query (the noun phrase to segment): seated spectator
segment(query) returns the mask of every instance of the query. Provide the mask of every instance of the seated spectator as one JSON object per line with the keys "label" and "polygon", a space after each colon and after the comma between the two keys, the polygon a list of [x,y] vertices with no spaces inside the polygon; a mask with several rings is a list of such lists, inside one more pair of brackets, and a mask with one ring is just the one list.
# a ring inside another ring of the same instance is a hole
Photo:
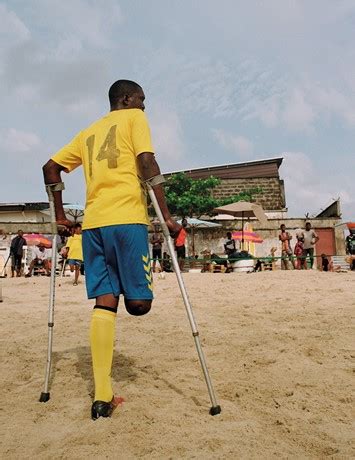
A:
{"label": "seated spectator", "polygon": [[327,271],[325,272],[332,271],[333,271],[333,264],[332,259],[331,257],[329,261],[328,257],[324,254],[322,254],[321,257],[321,271]]}
{"label": "seated spectator", "polygon": [[173,272],[171,265],[170,257],[168,253],[166,252],[163,253],[162,264],[162,271],[167,272]]}
{"label": "seated spectator", "polygon": [[272,247],[270,250],[270,255],[264,258],[264,262],[263,267],[264,270],[272,270],[274,271],[276,269],[275,254],[277,250],[277,248],[276,247]]}
{"label": "seated spectator", "polygon": [[236,250],[236,245],[235,241],[232,237],[232,233],[231,232],[227,232],[226,237],[227,237],[224,243],[224,251],[228,258],[233,258],[232,256],[236,253],[237,249]]}
{"label": "seated spectator", "polygon": [[261,271],[259,272],[263,271],[263,267],[264,261],[263,261],[259,259],[257,259],[257,261],[254,267],[254,270],[252,271],[256,272]]}
{"label": "seated spectator", "polygon": [[39,267],[44,268],[46,275],[49,276],[50,274],[50,263],[48,259],[48,252],[44,246],[44,245],[41,244],[36,247],[34,247],[33,252],[33,258],[30,264],[28,273],[24,276],[27,277],[31,277],[33,271],[35,267]]}

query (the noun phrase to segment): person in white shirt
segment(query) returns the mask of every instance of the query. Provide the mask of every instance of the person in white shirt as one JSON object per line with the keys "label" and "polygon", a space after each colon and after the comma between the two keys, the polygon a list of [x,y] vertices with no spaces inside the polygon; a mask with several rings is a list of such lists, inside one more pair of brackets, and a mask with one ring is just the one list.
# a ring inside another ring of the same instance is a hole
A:
{"label": "person in white shirt", "polygon": [[319,241],[319,237],[316,233],[311,227],[311,223],[307,222],[305,226],[305,231],[304,229],[302,233],[304,238],[303,249],[303,258],[306,260],[307,255],[309,255],[310,261],[310,266],[311,270],[313,268],[314,254],[314,248],[315,244]]}
{"label": "person in white shirt", "polygon": [[47,276],[51,275],[50,274],[50,264],[48,258],[48,252],[44,246],[40,244],[33,249],[33,258],[30,264],[28,273],[24,276],[27,277],[31,277],[35,265],[40,266],[44,268]]}

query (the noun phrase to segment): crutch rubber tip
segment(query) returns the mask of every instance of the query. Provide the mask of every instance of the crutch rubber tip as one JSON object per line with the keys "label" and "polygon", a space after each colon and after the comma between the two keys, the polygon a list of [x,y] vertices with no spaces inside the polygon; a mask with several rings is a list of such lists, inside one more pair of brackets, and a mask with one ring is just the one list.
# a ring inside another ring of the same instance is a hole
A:
{"label": "crutch rubber tip", "polygon": [[50,398],[50,393],[48,392],[42,392],[40,396],[39,402],[47,402]]}
{"label": "crutch rubber tip", "polygon": [[209,412],[211,416],[217,415],[221,413],[221,406],[219,405],[215,406],[212,406]]}

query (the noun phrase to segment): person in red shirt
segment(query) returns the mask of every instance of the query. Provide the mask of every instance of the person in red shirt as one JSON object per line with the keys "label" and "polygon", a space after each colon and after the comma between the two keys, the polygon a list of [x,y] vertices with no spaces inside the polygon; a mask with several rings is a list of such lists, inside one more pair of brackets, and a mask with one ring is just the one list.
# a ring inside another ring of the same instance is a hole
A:
{"label": "person in red shirt", "polygon": [[299,234],[296,235],[297,241],[297,242],[294,249],[294,253],[296,257],[296,261],[295,268],[298,270],[302,269],[306,269],[306,260],[303,256],[303,252],[304,250],[303,246],[304,240],[303,236]]}
{"label": "person in red shirt", "polygon": [[187,225],[188,224],[186,219],[184,218],[181,223],[182,227],[182,228],[179,233],[175,240],[175,248],[177,255],[180,270],[183,271],[184,265],[184,261],[186,257],[186,249],[185,244],[187,233],[185,229],[186,229]]}

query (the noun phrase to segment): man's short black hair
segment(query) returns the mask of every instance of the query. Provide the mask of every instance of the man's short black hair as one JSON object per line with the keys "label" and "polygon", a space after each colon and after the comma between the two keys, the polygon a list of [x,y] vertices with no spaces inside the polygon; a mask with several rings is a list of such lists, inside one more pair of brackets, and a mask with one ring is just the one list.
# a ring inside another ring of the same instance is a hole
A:
{"label": "man's short black hair", "polygon": [[82,227],[81,223],[76,223],[74,226],[74,228],[81,228]]}
{"label": "man's short black hair", "polygon": [[111,107],[115,107],[121,98],[122,98],[126,95],[130,96],[142,88],[140,85],[132,81],[128,80],[119,80],[112,84],[109,90],[109,99]]}

